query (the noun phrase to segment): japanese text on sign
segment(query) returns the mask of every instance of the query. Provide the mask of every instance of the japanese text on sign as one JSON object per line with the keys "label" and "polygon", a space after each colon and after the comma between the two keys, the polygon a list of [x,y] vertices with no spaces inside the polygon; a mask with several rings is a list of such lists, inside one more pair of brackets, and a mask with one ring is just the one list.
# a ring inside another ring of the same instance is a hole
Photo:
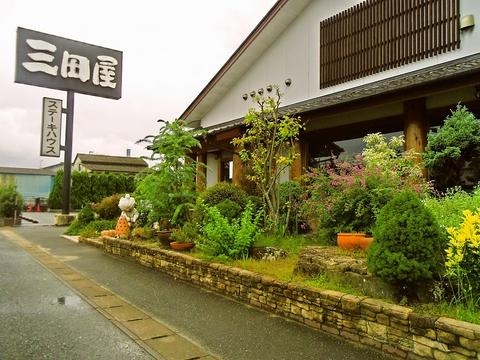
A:
{"label": "japanese text on sign", "polygon": [[56,157],[60,157],[61,128],[62,108],[62,100],[43,97],[43,102],[42,126],[41,149],[40,156]]}
{"label": "japanese text on sign", "polygon": [[15,81],[20,83],[56,89],[74,91],[79,93],[116,99],[121,98],[122,71],[122,52],[107,48],[93,45],[31,30],[17,28],[17,53]]}

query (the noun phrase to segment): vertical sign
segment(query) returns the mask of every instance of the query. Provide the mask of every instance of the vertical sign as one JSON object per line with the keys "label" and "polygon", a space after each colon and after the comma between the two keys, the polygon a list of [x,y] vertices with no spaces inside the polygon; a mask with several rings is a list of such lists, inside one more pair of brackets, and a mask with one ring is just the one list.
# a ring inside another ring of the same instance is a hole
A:
{"label": "vertical sign", "polygon": [[42,123],[41,148],[40,155],[50,157],[60,157],[61,126],[62,110],[62,100],[44,97],[43,100]]}

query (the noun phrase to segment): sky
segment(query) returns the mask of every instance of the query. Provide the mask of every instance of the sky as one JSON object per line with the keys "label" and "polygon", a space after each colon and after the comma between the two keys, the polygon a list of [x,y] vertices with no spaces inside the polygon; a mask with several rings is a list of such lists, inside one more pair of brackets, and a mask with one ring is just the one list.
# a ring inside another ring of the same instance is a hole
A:
{"label": "sky", "polygon": [[122,98],[117,100],[79,94],[75,94],[73,157],[78,153],[90,153],[125,156],[127,148],[131,149],[132,156],[148,156],[149,152],[135,142],[147,135],[156,134],[159,129],[158,119],[172,120],[180,115],[194,99],[273,5],[276,0],[164,0],[138,1],[110,0],[99,1],[85,0],[77,2],[61,0],[3,0],[0,18],[0,166],[39,168],[63,162],[63,151],[60,158],[40,157],[40,146],[42,97],[62,98],[66,105],[66,92],[28,85],[14,83],[16,31],[17,26],[113,49],[123,51]]}

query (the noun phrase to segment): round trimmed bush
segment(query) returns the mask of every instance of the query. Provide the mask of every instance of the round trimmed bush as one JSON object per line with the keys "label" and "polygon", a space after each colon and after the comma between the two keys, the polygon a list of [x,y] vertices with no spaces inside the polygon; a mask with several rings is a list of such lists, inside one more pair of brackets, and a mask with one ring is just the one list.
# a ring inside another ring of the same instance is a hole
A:
{"label": "round trimmed bush", "polygon": [[373,231],[374,241],[368,250],[367,266],[369,271],[386,281],[405,289],[407,287],[413,287],[421,281],[431,279],[434,273],[438,270],[441,263],[441,254],[444,243],[444,235],[435,219],[428,209],[422,203],[417,194],[410,191],[404,191],[398,194],[383,207],[377,218],[376,226]]}
{"label": "round trimmed bush", "polygon": [[206,206],[213,206],[217,205],[221,202],[228,199],[236,203],[243,209],[244,209],[246,205],[246,201],[248,196],[247,193],[238,186],[231,183],[224,182],[220,182],[208,188],[203,192],[199,196]]}
{"label": "round trimmed bush", "polygon": [[216,206],[220,213],[229,220],[233,220],[234,219],[239,218],[242,212],[242,208],[235,202],[229,199],[225,199],[218,204]]}

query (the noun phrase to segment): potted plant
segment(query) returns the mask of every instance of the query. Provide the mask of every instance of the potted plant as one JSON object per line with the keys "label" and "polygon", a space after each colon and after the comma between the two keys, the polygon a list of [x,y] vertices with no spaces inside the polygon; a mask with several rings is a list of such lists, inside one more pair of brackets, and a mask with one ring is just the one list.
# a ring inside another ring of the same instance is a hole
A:
{"label": "potted plant", "polygon": [[18,225],[22,222],[20,217],[23,205],[23,199],[21,195],[16,190],[15,186],[11,185],[5,186],[0,186],[0,225],[9,226]]}
{"label": "potted plant", "polygon": [[181,251],[185,250],[189,250],[195,246],[195,240],[198,239],[199,234],[199,230],[197,226],[192,223],[188,222],[183,225],[183,228],[176,229],[172,231],[171,237],[173,241],[169,244],[172,249]]}

